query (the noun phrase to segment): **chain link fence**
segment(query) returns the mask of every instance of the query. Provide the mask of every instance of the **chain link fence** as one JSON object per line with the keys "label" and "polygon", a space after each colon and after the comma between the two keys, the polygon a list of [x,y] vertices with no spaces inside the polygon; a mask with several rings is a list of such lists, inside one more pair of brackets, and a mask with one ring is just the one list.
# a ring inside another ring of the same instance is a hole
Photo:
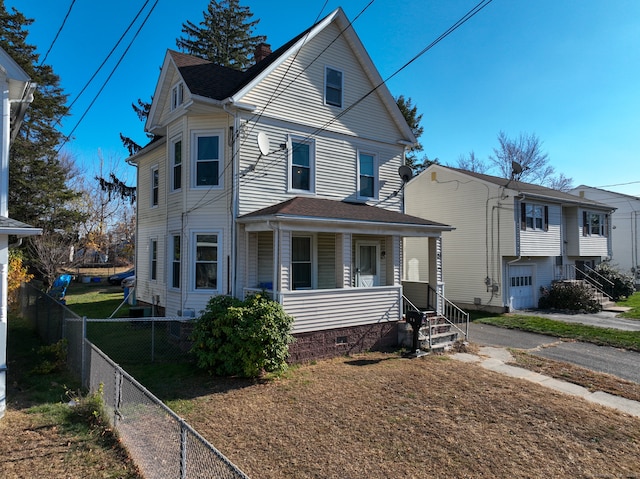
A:
{"label": "chain link fence", "polygon": [[185,359],[192,322],[181,318],[145,318],[89,319],[78,316],[62,304],[30,285],[24,284],[21,291],[21,315],[30,321],[42,339],[50,345],[65,338],[68,349],[67,365],[82,381],[91,393],[101,392],[107,416],[133,460],[147,479],[163,478],[200,479],[208,478],[233,479],[249,479],[245,474],[121,367],[125,364],[156,363]]}

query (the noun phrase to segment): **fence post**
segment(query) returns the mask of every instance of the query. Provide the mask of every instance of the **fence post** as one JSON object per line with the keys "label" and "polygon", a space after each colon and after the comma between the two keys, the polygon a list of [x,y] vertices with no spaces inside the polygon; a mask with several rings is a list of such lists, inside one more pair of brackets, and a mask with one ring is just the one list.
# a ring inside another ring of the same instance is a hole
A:
{"label": "fence post", "polygon": [[154,362],[155,352],[155,318],[152,318],[151,321],[151,362]]}
{"label": "fence post", "polygon": [[187,475],[187,429],[184,421],[180,420],[180,479],[186,479]]}
{"label": "fence post", "polygon": [[86,316],[82,316],[82,338],[80,342],[81,346],[81,382],[83,385],[88,383],[86,376],[86,351],[85,342],[87,338],[87,320]]}

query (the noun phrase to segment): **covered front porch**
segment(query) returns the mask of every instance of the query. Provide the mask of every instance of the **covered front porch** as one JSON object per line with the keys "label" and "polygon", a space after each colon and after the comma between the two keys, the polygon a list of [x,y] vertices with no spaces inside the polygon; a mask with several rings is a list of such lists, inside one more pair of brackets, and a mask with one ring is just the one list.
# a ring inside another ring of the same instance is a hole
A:
{"label": "covered front porch", "polygon": [[402,319],[403,311],[402,267],[402,241],[406,236],[428,238],[430,254],[429,267],[437,277],[439,269],[439,248],[441,232],[452,228],[444,225],[371,206],[319,199],[296,198],[287,202],[238,218],[239,233],[238,260],[240,266],[237,280],[238,290],[244,296],[256,292],[265,291],[284,306],[286,312],[294,317],[293,333],[297,335],[315,334],[319,332],[340,330],[346,332],[333,339],[346,348],[354,341],[346,331],[361,328],[381,334]]}

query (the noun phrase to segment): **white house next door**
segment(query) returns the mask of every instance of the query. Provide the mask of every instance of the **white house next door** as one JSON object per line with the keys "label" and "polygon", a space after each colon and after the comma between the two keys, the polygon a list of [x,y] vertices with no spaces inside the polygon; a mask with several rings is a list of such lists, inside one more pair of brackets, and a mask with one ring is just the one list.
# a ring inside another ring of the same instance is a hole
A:
{"label": "white house next door", "polygon": [[356,244],[356,287],[367,287],[380,286],[379,275],[380,267],[379,260],[380,242],[358,241]]}
{"label": "white house next door", "polygon": [[509,268],[509,304],[511,308],[518,310],[532,308],[536,308],[533,280],[533,265],[520,265],[516,266],[512,265]]}

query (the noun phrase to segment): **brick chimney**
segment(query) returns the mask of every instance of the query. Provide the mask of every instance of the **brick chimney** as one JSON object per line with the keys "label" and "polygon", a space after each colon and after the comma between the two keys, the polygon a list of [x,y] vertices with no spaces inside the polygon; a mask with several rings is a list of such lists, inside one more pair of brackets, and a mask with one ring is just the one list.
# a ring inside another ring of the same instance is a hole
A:
{"label": "brick chimney", "polygon": [[256,47],[254,55],[255,64],[261,61],[265,58],[270,54],[272,53],[270,44],[265,43],[259,43]]}

